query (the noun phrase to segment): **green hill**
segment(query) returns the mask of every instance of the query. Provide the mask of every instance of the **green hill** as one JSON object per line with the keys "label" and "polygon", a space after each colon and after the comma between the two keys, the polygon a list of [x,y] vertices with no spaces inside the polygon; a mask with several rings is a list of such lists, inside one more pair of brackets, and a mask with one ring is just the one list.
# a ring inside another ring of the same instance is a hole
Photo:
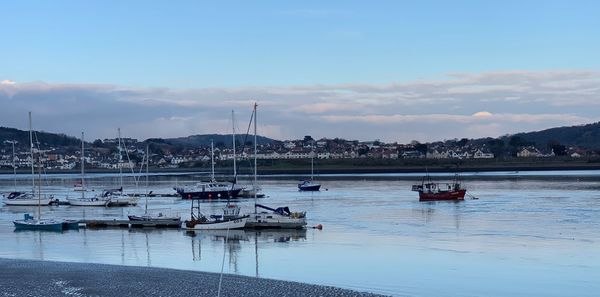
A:
{"label": "green hill", "polygon": [[504,138],[511,138],[518,137],[524,141],[524,142],[535,143],[536,146],[541,147],[545,146],[549,143],[559,143],[567,147],[572,146],[591,149],[600,149],[600,122],[577,126],[561,127],[553,128],[534,132],[520,133],[509,136],[505,136]]}
{"label": "green hill", "polygon": [[[188,147],[192,147],[209,146],[212,140],[216,146],[221,147],[232,147],[232,134],[221,135],[223,134],[206,134],[204,135],[195,135],[184,137],[163,139],[162,141],[155,141],[158,139],[150,139],[147,141],[154,142],[163,142],[167,144],[175,145],[179,145]],[[236,145],[238,146],[244,143],[244,141],[249,142],[253,142],[253,135],[245,136],[247,135],[236,135]],[[275,140],[265,137],[261,136],[257,136],[257,144],[265,144],[274,142]]]}
{"label": "green hill", "polygon": [[[41,146],[46,148],[51,147],[80,146],[80,139],[62,134],[49,133],[47,132],[34,131],[34,142],[39,141]],[[4,141],[11,141],[15,140],[18,142],[17,147],[29,147],[30,138],[29,131],[25,131],[13,128],[0,127],[0,143],[4,143]]]}

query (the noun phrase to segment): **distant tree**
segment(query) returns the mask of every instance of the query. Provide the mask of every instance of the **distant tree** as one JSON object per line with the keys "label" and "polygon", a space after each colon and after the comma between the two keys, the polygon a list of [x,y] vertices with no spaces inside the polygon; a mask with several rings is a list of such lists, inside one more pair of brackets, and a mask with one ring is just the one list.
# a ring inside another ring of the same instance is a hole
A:
{"label": "distant tree", "polygon": [[314,141],[314,139],[309,135],[305,135],[307,136],[304,136],[303,142],[305,143]]}
{"label": "distant tree", "polygon": [[428,147],[427,144],[418,143],[413,147],[415,147],[415,151],[416,150],[422,153],[422,154],[426,154],[427,152]]}
{"label": "distant tree", "polygon": [[517,147],[530,145],[530,143],[529,143],[519,136],[512,136],[509,141],[509,145],[512,147]]}
{"label": "distant tree", "polygon": [[97,139],[93,141],[92,145],[95,147],[102,147],[103,145],[103,144],[102,140],[98,139]]}
{"label": "distant tree", "polygon": [[551,148],[555,155],[558,156],[563,156],[567,155],[567,151],[565,146],[560,144],[553,144]]}
{"label": "distant tree", "polygon": [[461,140],[457,142],[457,145],[461,146],[459,147],[464,147],[469,141],[470,140],[466,138],[462,138]]}

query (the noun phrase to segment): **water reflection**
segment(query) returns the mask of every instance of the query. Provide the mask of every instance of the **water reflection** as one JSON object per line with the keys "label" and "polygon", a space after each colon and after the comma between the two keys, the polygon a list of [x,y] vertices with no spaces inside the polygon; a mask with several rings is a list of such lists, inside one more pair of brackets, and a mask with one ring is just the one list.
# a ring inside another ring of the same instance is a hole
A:
{"label": "water reflection", "polygon": [[259,255],[262,244],[267,248],[274,244],[279,244],[306,240],[307,229],[297,230],[274,230],[214,230],[192,231],[185,231],[185,235],[191,239],[191,245],[192,261],[202,262],[202,248],[203,244],[223,243],[228,260],[229,268],[236,273],[239,273],[238,258],[241,253],[244,246],[252,243],[254,247],[255,269],[255,276],[259,277]]}

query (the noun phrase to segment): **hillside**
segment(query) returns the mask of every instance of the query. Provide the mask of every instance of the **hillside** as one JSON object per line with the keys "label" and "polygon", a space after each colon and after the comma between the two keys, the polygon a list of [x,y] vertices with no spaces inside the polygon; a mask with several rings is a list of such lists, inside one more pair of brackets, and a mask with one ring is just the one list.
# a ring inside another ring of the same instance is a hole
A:
{"label": "hillside", "polygon": [[514,135],[503,137],[506,138],[519,137],[525,142],[533,143],[537,146],[544,147],[549,143],[553,142],[557,142],[567,147],[571,146],[592,149],[600,149],[600,122],[577,126],[561,127],[553,128],[540,131],[514,134]]}
{"label": "hillside", "polygon": [[[216,146],[223,147],[232,147],[232,134],[225,135],[217,134],[206,134],[204,135],[194,135],[185,137],[173,138],[161,139],[163,140],[155,139],[148,139],[148,141],[153,142],[163,142],[167,144],[174,145],[179,145],[187,147],[192,147],[209,146],[212,140]],[[237,145],[241,144],[245,141],[253,142],[253,135],[251,135],[246,138],[246,135],[236,135]],[[275,140],[265,137],[261,136],[257,136],[257,144],[266,144],[274,142]]]}
{"label": "hillside", "polygon": [[[59,146],[80,146],[80,140],[74,137],[68,136],[64,134],[58,134],[45,132],[35,131],[34,140],[35,142],[37,136],[37,141],[39,141],[42,147]],[[15,140],[18,142],[17,147],[29,147],[29,131],[18,130],[14,128],[0,127],[0,144],[7,140],[10,141]]]}

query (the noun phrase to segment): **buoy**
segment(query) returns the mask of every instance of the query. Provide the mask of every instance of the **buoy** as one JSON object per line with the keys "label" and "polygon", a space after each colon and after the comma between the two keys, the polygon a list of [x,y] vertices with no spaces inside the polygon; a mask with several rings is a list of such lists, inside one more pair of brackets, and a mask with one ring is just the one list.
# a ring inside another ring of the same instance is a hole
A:
{"label": "buoy", "polygon": [[311,227],[314,229],[322,230],[323,227],[322,224],[316,224],[318,225]]}

